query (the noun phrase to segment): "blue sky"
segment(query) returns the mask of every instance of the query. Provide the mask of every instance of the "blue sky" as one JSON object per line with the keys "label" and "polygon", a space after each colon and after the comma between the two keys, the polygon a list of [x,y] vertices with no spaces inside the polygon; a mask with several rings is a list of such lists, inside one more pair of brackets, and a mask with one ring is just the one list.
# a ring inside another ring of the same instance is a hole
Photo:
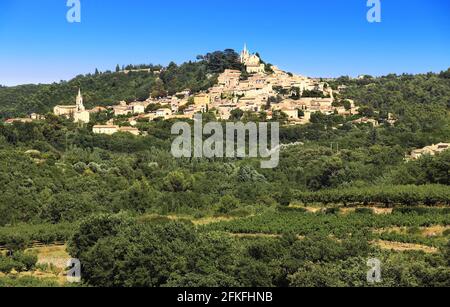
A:
{"label": "blue sky", "polygon": [[143,63],[166,64],[173,60],[178,63],[195,58],[199,54],[231,47],[239,52],[246,41],[251,51],[258,51],[266,61],[277,65],[282,69],[309,76],[331,76],[368,74],[379,75],[390,73],[415,73],[444,70],[450,67],[450,0],[382,0],[382,22],[371,24],[366,21],[367,0],[229,0],[225,1],[185,0],[81,0],[82,8],[81,24],[71,24],[66,21],[66,0],[0,0],[0,84],[9,85],[28,83],[44,83],[70,79],[78,74],[92,72],[97,68],[101,70],[114,69],[116,64],[136,64]]}

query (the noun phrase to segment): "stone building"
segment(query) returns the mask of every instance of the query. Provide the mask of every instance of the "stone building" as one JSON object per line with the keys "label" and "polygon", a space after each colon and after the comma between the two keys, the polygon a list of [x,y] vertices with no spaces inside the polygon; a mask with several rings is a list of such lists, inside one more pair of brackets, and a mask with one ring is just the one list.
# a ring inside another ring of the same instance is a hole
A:
{"label": "stone building", "polygon": [[232,89],[240,85],[239,84],[239,83],[241,75],[241,71],[237,70],[226,69],[223,73],[219,75],[218,80],[218,84],[223,87],[227,89]]}
{"label": "stone building", "polygon": [[210,104],[210,95],[209,95],[205,93],[202,93],[195,96],[194,97],[194,102],[195,106],[206,106]]}
{"label": "stone building", "polygon": [[128,133],[138,136],[140,135],[140,132],[138,128],[130,127],[120,127],[116,125],[96,125],[94,126],[93,127],[93,133],[95,134],[99,134],[112,135],[119,132]]}
{"label": "stone building", "polygon": [[58,116],[63,116],[69,118],[73,118],[74,122],[90,123],[90,115],[89,111],[86,110],[83,103],[83,99],[80,88],[76,99],[76,105],[63,105],[55,106],[54,110],[54,114]]}
{"label": "stone building", "polygon": [[439,144],[428,146],[421,149],[417,149],[412,151],[410,157],[411,159],[415,160],[420,158],[425,155],[428,155],[433,156],[441,153],[445,151],[450,149],[450,143],[439,143]]}
{"label": "stone building", "polygon": [[117,133],[119,129],[119,127],[115,125],[97,125],[93,126],[93,133],[96,134],[102,134],[111,135]]}
{"label": "stone building", "polygon": [[241,53],[240,58],[241,63],[245,65],[246,67],[247,72],[251,74],[256,73],[264,73],[265,71],[265,64],[261,63],[261,59],[255,54],[251,54],[247,48],[245,44],[244,49]]}

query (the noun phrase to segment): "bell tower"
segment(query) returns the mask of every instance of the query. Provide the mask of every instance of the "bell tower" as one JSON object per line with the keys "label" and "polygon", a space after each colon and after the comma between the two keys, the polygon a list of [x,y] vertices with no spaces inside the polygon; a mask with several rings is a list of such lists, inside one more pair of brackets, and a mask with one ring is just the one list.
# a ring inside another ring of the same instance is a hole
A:
{"label": "bell tower", "polygon": [[244,63],[245,64],[249,58],[250,57],[250,53],[249,52],[246,44],[244,44],[244,48],[242,52],[241,51],[241,55],[240,57],[241,63]]}
{"label": "bell tower", "polygon": [[81,90],[79,87],[79,91],[76,99],[76,106],[77,112],[84,111],[85,111],[85,108],[83,104],[83,98],[81,94]]}

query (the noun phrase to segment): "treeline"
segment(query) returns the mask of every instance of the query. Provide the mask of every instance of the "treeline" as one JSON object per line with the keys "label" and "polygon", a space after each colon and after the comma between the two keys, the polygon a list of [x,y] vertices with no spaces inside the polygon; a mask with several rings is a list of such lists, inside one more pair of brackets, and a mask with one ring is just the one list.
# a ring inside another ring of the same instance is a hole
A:
{"label": "treeline", "polygon": [[0,248],[11,251],[18,250],[24,250],[27,248],[32,247],[34,243],[49,244],[60,242],[66,242],[72,234],[75,227],[73,223],[62,223],[58,224],[39,224],[35,225],[31,224],[22,224],[6,227],[0,227]]}
{"label": "treeline", "polygon": [[[52,111],[53,107],[60,104],[74,104],[78,88],[82,89],[85,104],[88,108],[96,106],[109,106],[124,100],[128,102],[145,100],[150,97],[161,97],[174,94],[179,91],[190,89],[193,93],[210,88],[216,81],[217,74],[229,68],[235,68],[240,69],[242,65],[238,61],[239,57],[237,53],[230,49],[223,51],[217,51],[200,57],[194,62],[190,61],[179,65],[172,63],[167,67],[148,65],[152,72],[138,71],[125,74],[119,70],[115,72],[108,71],[101,73],[97,71],[92,74],[80,75],[69,81],[62,81],[58,83],[33,85],[23,85],[12,87],[0,87],[0,119],[23,116],[33,113],[45,114]],[[135,69],[132,65],[127,67]]]}
{"label": "treeline", "polygon": [[398,145],[412,149],[422,147],[441,142],[450,142],[450,118],[448,114],[450,106],[450,70],[444,72],[413,75],[409,74],[398,75],[392,74],[377,78],[369,76],[359,80],[342,77],[330,82],[330,86],[335,89],[340,85],[344,84],[348,87],[336,98],[340,100],[353,99],[360,108],[361,115],[376,119],[383,123],[389,118],[396,120],[395,125],[388,124],[384,127],[376,129],[377,133],[373,135],[373,142],[392,146]]}
{"label": "treeline", "polygon": [[203,226],[204,229],[210,231],[223,231],[235,234],[249,234],[282,235],[288,233],[294,234],[298,236],[308,236],[319,235],[324,237],[329,236],[339,239],[344,239],[353,234],[360,233],[364,233],[367,240],[372,241],[376,238],[374,231],[382,229],[386,229],[400,227],[430,227],[438,225],[446,226],[450,224],[450,208],[410,207],[394,208],[391,214],[376,214],[372,208],[362,207],[358,208],[353,212],[345,212],[339,208],[335,207],[325,208],[316,212],[311,212],[297,207],[293,207],[284,208],[280,207],[276,210],[268,210],[264,213],[246,218],[220,222]]}
{"label": "treeline", "polygon": [[425,255],[420,253],[400,254],[380,251],[370,245],[369,239],[362,231],[357,231],[339,240],[334,239],[328,235],[313,234],[301,239],[293,233],[285,233],[279,238],[266,238],[262,236],[248,239],[235,237],[224,233],[199,231],[188,223],[158,220],[141,224],[123,214],[121,215],[97,215],[83,221],[77,229],[69,244],[69,253],[83,262],[82,273],[84,285],[106,287],[319,287],[368,287],[373,286],[367,282],[367,258],[379,258],[383,264],[383,282],[375,286],[450,286],[450,274],[447,257],[450,246],[445,246],[439,254]]}
{"label": "treeline", "polygon": [[342,204],[346,205],[357,204],[382,204],[386,206],[399,205],[406,205],[410,206],[417,205],[425,205],[429,206],[440,205],[450,205],[450,190],[448,186],[440,185],[426,185],[418,186],[414,185],[398,186],[373,186],[360,188],[356,187],[341,189],[327,190],[323,190],[316,192],[296,192],[294,198],[297,200],[306,204],[310,203],[331,204]]}
{"label": "treeline", "polygon": [[59,83],[35,85],[24,85],[0,89],[0,117],[2,119],[20,116],[25,116],[31,113],[45,114],[52,111],[54,106],[62,104],[74,104],[78,88],[81,88],[86,107],[90,108],[96,106],[106,106],[114,104],[122,100],[130,101],[139,100],[144,100],[149,97],[152,88],[156,86],[157,82],[157,76],[150,73],[142,72],[133,72],[128,74],[120,73],[109,73],[80,75],[69,81],[62,81]]}

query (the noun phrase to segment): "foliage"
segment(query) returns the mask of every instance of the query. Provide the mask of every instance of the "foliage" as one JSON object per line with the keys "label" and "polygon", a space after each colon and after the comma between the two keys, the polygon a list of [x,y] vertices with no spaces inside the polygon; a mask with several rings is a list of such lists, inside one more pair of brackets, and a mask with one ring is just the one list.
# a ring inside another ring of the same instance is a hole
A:
{"label": "foliage", "polygon": [[173,94],[186,89],[190,89],[192,93],[207,89],[215,83],[215,75],[222,72],[226,69],[241,69],[242,65],[236,60],[240,57],[232,50],[228,49],[224,51],[218,51],[199,57],[199,61],[195,62],[190,61],[179,65],[171,62],[166,68],[159,65],[144,65],[134,66],[130,65],[124,68],[131,71],[126,73],[120,70],[113,72],[109,71],[93,74],[80,75],[69,81],[61,81],[60,83],[33,85],[24,85],[12,87],[0,87],[0,119],[22,116],[33,113],[45,114],[52,111],[55,105],[74,104],[75,98],[78,88],[82,89],[85,105],[89,108],[96,106],[108,106],[116,104],[120,101],[124,100],[128,102],[145,100],[151,96],[155,98]]}
{"label": "foliage", "polygon": [[301,192],[296,194],[296,199],[302,202],[307,203],[338,204],[378,204],[391,205],[396,204],[419,205],[423,204],[428,206],[443,204],[449,204],[450,200],[450,190],[448,186],[438,185],[412,186],[375,186],[360,188],[353,188],[334,190],[321,190],[320,192],[310,193]]}
{"label": "foliage", "polygon": [[[31,123],[0,124],[0,247],[7,252],[0,260],[2,271],[33,269],[35,258],[23,252],[35,243],[69,242],[70,256],[82,259],[84,283],[94,286],[249,286],[255,287],[288,286],[366,286],[367,257],[376,257],[382,260],[386,271],[381,286],[448,286],[450,249],[447,234],[427,238],[413,231],[395,232],[396,227],[418,228],[450,225],[450,211],[435,206],[449,206],[449,152],[406,162],[405,156],[414,149],[450,140],[450,85],[447,71],[440,74],[389,76],[356,80],[341,78],[329,82],[332,89],[344,83],[348,87],[336,98],[335,105],[348,108],[351,98],[361,109],[361,115],[347,117],[317,113],[306,126],[281,126],[280,139],[284,145],[281,150],[279,168],[259,169],[259,159],[176,159],[170,154],[172,121],[141,122],[138,127],[148,135],[137,137],[120,133],[112,136],[94,135],[90,125],[80,127],[64,119],[48,114],[45,119]],[[99,72],[52,85],[30,85],[0,88],[0,118],[22,116],[32,112],[47,113],[57,104],[72,104],[78,87],[82,88],[87,106],[109,106],[121,100],[132,101],[175,94],[188,88],[194,93],[208,89],[224,69],[244,70],[233,50],[226,50],[199,57],[197,61],[179,65],[172,63],[165,67],[149,65],[124,67],[116,72]],[[437,254],[382,252],[370,244],[377,239],[419,244],[440,248]],[[185,221],[171,221],[180,217],[225,217],[227,221],[196,227]],[[254,114],[236,110],[231,113],[231,121],[265,121],[267,114]],[[0,286],[38,285],[35,279],[0,278]],[[280,96],[269,98],[270,102],[278,103],[283,95],[299,99],[299,89],[274,88]],[[381,126],[355,125],[352,121],[366,115],[381,122]],[[368,206],[374,204],[395,207],[392,214],[378,215]],[[333,205],[314,214],[293,205]],[[344,212],[336,205],[364,207],[350,213]],[[106,122],[112,115],[107,112],[96,115],[95,121]],[[275,111],[272,119],[283,123],[287,119],[285,114]],[[318,92],[306,91],[302,96],[323,97]],[[397,118],[396,124],[388,123],[387,118]],[[164,218],[145,218],[162,214]]]}
{"label": "foliage", "polygon": [[344,238],[351,234],[360,233],[368,233],[375,229],[383,229],[391,227],[429,227],[433,225],[450,225],[450,214],[445,212],[441,209],[422,214],[418,214],[414,212],[404,214],[397,212],[385,215],[369,215],[357,213],[350,213],[343,215],[324,212],[313,213],[289,210],[273,211],[269,211],[260,215],[226,222],[221,222],[210,225],[204,226],[207,230],[222,231],[241,234],[251,233],[274,234],[281,235],[285,233],[291,233],[302,236],[317,234],[325,236],[332,235],[340,238]]}
{"label": "foliage", "polygon": [[[237,285],[229,275],[234,255],[232,242],[213,233],[203,234],[196,232],[194,228],[188,224],[177,222],[171,222],[159,224],[128,224],[125,219],[122,223],[123,227],[114,228],[118,231],[111,232],[109,226],[105,228],[103,223],[112,219],[119,221],[124,217],[100,217],[83,222],[79,232],[75,233],[74,239],[70,243],[70,251],[77,251],[77,255],[83,264],[83,277],[88,284],[99,286],[135,286],[139,287],[170,286],[203,286],[207,285],[226,286]],[[81,229],[101,229],[95,237]],[[214,262],[204,260],[208,259],[215,259]]]}
{"label": "foliage", "polygon": [[17,252],[9,256],[0,255],[0,272],[7,274],[14,270],[17,272],[22,272],[29,271],[34,268],[37,262],[37,256],[33,254],[20,252]]}
{"label": "foliage", "polygon": [[32,277],[11,277],[7,276],[9,277],[0,277],[0,287],[5,288],[15,288],[13,287],[21,288],[25,288],[34,287],[38,288],[49,287],[60,287],[60,286],[56,280],[43,280],[38,278]]}

